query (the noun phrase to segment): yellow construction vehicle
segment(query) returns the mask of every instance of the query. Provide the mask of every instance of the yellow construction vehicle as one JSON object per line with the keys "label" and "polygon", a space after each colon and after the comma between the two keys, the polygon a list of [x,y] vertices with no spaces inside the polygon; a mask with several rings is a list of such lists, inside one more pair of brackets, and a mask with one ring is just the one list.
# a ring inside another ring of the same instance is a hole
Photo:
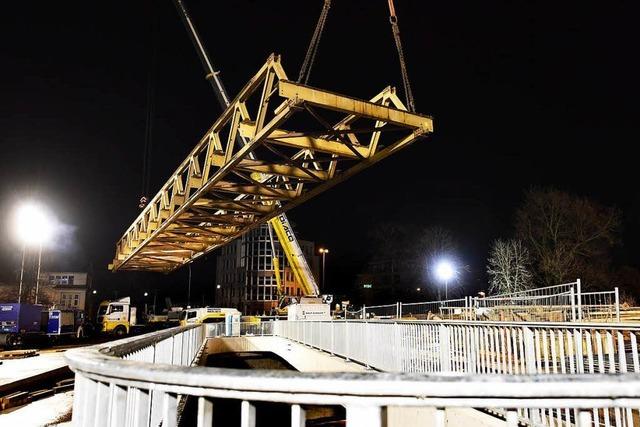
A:
{"label": "yellow construction vehicle", "polygon": [[[317,283],[298,242],[286,215],[282,214],[269,221],[270,240],[272,248],[274,272],[276,279],[278,294],[278,306],[276,310],[278,315],[287,315],[289,320],[327,320],[331,319],[330,310],[331,296],[327,295],[321,296]],[[274,241],[271,230],[273,228],[295,278],[302,291],[303,297],[288,296],[284,294],[279,264]]]}
{"label": "yellow construction vehicle", "polygon": [[185,326],[189,324],[224,323],[229,316],[237,318],[234,320],[238,322],[241,314],[237,309],[231,308],[200,307],[202,308],[189,308],[182,311],[180,315],[180,326]]}

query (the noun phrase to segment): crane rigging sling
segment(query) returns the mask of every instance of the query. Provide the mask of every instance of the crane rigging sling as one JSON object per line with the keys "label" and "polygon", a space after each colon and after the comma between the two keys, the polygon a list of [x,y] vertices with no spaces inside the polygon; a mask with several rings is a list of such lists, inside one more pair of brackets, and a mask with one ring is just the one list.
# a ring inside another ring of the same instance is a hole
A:
{"label": "crane rigging sling", "polygon": [[[305,58],[301,67],[297,83],[308,84],[312,68],[315,62],[316,56],[324,29],[331,4],[331,0],[324,0],[324,4],[306,53]],[[388,0],[388,4],[390,15],[389,19],[392,27],[392,32],[399,60],[403,85],[407,107],[411,112],[415,112],[415,103],[408,74],[405,55],[403,50],[397,16],[393,0]]]}
{"label": "crane rigging sling", "polygon": [[415,104],[409,78],[405,58],[401,41],[397,15],[396,14],[393,0],[388,0],[390,15],[390,22],[392,27],[392,31],[399,59],[405,95],[408,109],[412,112],[415,112]]}

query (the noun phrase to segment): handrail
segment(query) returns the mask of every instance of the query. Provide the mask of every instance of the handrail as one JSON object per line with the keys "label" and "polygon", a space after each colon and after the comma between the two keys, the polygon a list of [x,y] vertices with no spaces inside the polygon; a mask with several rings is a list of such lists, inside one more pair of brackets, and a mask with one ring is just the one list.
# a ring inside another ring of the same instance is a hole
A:
{"label": "handrail", "polygon": [[120,357],[153,345],[158,343],[170,337],[172,337],[187,330],[199,327],[199,325],[195,325],[180,326],[148,333],[141,336],[133,336],[109,343],[110,345],[100,347],[99,351],[107,356]]}
{"label": "handrail", "polygon": [[[381,426],[384,415],[383,408],[390,406],[431,408],[437,426],[448,408],[495,408],[506,414],[507,426],[518,426],[518,420],[543,416],[574,417],[578,426],[590,426],[592,417],[604,416],[609,411],[599,412],[597,408],[611,408],[627,417],[640,406],[640,373],[611,374],[505,375],[430,375],[411,373],[301,373],[288,371],[246,370],[184,366],[156,362],[163,349],[176,350],[175,341],[197,347],[206,341],[204,334],[205,325],[193,325],[158,332],[91,347],[70,350],[65,354],[70,366],[76,374],[76,388],[73,419],[74,425],[89,426],[126,425],[177,425],[180,397],[197,397],[198,426],[211,425],[214,415],[213,398],[241,400],[242,425],[255,426],[256,416],[254,402],[279,402],[291,405],[292,416],[304,426],[305,415],[300,405],[342,405],[346,407],[346,426]],[[154,363],[120,358],[130,350],[143,352],[153,347]],[[573,415],[560,414],[558,407],[574,410]],[[611,425],[620,426],[616,419]]]}
{"label": "handrail", "polygon": [[[446,376],[403,373],[358,372],[336,373],[305,373],[277,370],[248,370],[204,367],[177,367],[165,364],[155,364],[117,359],[90,348],[69,351],[67,358],[74,371],[99,381],[113,379],[118,385],[127,386],[153,383],[155,388],[173,392],[224,398],[237,396],[235,392],[242,391],[254,393],[254,397],[266,401],[283,401],[282,396],[274,395],[279,393],[305,393],[300,396],[288,396],[283,400],[304,404],[318,404],[317,397],[308,394],[333,396],[337,399],[330,404],[343,404],[343,397],[402,398],[420,399],[477,397],[479,406],[493,406],[487,400],[516,398],[523,399],[574,398],[583,401],[594,399],[606,399],[602,403],[590,402],[585,406],[581,403],[574,407],[607,407],[615,402],[627,404],[631,402],[617,402],[621,399],[632,399],[640,405],[640,374],[553,375],[494,375],[490,376],[476,375]],[[517,402],[527,407],[540,407],[544,402]],[[453,399],[447,406],[468,406],[470,405]],[[256,396],[260,393],[275,393],[272,395]],[[505,404],[501,401],[496,405],[500,406]],[[487,387],[492,384],[500,386]]]}
{"label": "handrail", "polygon": [[618,329],[640,331],[640,323],[616,322],[564,322],[542,321],[524,321],[520,322],[508,321],[485,321],[463,320],[450,319],[444,320],[434,319],[428,320],[400,319],[339,319],[315,321],[313,323],[340,323],[344,322],[361,323],[376,323],[419,324],[449,325],[456,326],[509,327],[551,328],[587,329],[591,330]]}

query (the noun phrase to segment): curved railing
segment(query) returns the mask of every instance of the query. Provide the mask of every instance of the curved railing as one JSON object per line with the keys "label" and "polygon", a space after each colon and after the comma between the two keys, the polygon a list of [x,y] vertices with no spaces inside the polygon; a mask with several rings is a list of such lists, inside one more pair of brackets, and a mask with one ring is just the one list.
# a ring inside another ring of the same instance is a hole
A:
{"label": "curved railing", "polygon": [[[425,418],[424,425],[445,426],[445,413],[462,408],[494,408],[504,415],[509,426],[515,426],[524,418],[534,425],[558,425],[557,420],[580,426],[597,425],[606,418],[613,425],[633,425],[638,415],[636,408],[640,407],[640,374],[592,375],[456,375],[441,376],[400,373],[300,373],[288,371],[253,371],[189,366],[196,360],[206,341],[205,325],[172,329],[91,347],[71,350],[66,354],[69,364],[76,374],[76,382],[73,421],[76,426],[174,426],[178,424],[181,404],[188,396],[197,401],[197,426],[211,426],[216,416],[214,398],[240,401],[241,426],[254,426],[257,418],[270,415],[256,410],[255,402],[276,402],[291,405],[291,426],[304,426],[306,405],[340,405],[346,407],[346,423],[348,427],[361,426],[402,425],[402,411],[408,408],[422,408],[424,417],[432,417],[431,425]],[[397,425],[387,421],[391,409],[395,410]],[[272,420],[277,425],[289,425],[288,420]]]}

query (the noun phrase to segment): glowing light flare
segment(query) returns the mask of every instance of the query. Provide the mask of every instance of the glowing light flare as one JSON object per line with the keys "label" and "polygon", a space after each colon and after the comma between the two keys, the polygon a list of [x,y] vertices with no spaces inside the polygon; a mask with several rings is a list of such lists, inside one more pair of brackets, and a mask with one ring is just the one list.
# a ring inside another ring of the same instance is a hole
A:
{"label": "glowing light flare", "polygon": [[16,235],[20,242],[28,246],[34,246],[43,245],[51,241],[53,236],[54,226],[52,221],[45,208],[33,202],[29,202],[19,206],[15,212],[14,223],[14,227]]}
{"label": "glowing light flare", "polygon": [[436,263],[435,269],[435,274],[437,279],[443,282],[448,282],[456,276],[457,272],[455,267],[451,261],[445,260],[441,260]]}

